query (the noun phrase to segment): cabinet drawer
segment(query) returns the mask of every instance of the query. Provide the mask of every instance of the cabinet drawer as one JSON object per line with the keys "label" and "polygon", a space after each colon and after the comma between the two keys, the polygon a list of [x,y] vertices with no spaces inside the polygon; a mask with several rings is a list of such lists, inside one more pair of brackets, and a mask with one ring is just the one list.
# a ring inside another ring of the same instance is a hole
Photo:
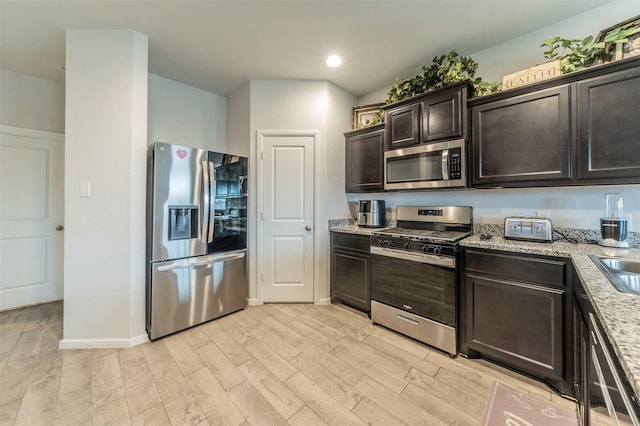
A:
{"label": "cabinet drawer", "polygon": [[332,232],[332,247],[352,250],[359,251],[365,253],[370,253],[370,239],[368,236],[349,234],[342,233],[336,232]]}
{"label": "cabinet drawer", "polygon": [[498,276],[504,279],[509,279],[533,283],[549,285],[560,288],[565,288],[565,276],[566,262],[561,260],[556,260],[541,258],[525,257],[509,254],[489,253],[472,250],[465,250],[465,273],[484,273]]}

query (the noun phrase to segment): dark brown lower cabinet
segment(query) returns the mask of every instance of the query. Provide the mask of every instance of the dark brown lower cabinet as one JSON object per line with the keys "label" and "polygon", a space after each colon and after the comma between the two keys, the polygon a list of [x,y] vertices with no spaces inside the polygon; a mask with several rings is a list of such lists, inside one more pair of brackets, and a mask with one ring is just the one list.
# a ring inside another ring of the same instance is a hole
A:
{"label": "dark brown lower cabinet", "polygon": [[575,284],[575,333],[579,335],[574,339],[576,345],[574,354],[576,399],[578,403],[580,418],[580,425],[588,426],[593,424],[604,425],[614,424],[619,425],[640,425],[640,401],[634,391],[617,357],[608,336],[603,327],[592,303],[580,279],[576,277]]}
{"label": "dark brown lower cabinet", "polygon": [[464,249],[464,277],[462,285],[461,352],[470,357],[484,357],[546,382],[562,394],[574,396],[573,380],[573,310],[570,281],[573,275],[566,274],[571,262],[561,259],[469,249]]}
{"label": "dark brown lower cabinet", "polygon": [[341,302],[368,313],[370,312],[370,273],[369,236],[331,232],[331,247],[331,297],[333,302]]}
{"label": "dark brown lower cabinet", "polygon": [[[577,404],[579,423],[581,425],[588,425],[588,416],[587,412],[588,402],[588,387],[589,379],[588,377],[590,344],[588,326],[580,309],[577,299],[574,304],[574,334],[573,338],[574,342],[574,394]],[[580,285],[576,281],[576,287]]]}

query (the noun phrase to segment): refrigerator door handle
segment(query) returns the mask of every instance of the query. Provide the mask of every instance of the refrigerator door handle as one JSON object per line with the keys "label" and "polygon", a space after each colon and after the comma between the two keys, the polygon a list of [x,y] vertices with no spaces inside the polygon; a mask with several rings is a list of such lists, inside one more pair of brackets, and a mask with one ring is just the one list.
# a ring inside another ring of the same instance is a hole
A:
{"label": "refrigerator door handle", "polygon": [[241,252],[234,252],[224,253],[219,255],[215,255],[212,261],[215,262],[228,261],[238,259],[245,257],[245,252],[243,251]]}
{"label": "refrigerator door handle", "polygon": [[207,242],[212,243],[214,239],[215,229],[215,213],[216,191],[217,191],[215,173],[214,165],[212,162],[208,162],[208,171],[211,193],[211,200],[208,207],[210,211],[208,221],[208,237]]}
{"label": "refrigerator door handle", "polygon": [[210,257],[208,257],[204,260],[197,261],[187,260],[172,262],[167,265],[160,266],[156,269],[159,271],[167,271],[187,268],[192,267],[197,267],[202,266],[209,265],[215,260]]}
{"label": "refrigerator door handle", "polygon": [[208,169],[209,161],[203,161],[202,164],[203,190],[203,213],[202,232],[202,236],[201,238],[203,242],[207,243],[207,238],[209,226],[211,209],[210,207],[211,203],[210,196],[210,177]]}
{"label": "refrigerator door handle", "polygon": [[167,271],[192,267],[196,267],[210,265],[213,263],[222,262],[238,259],[245,257],[245,250],[240,252],[234,252],[222,253],[208,256],[204,259],[195,261],[196,260],[181,260],[172,262],[166,265],[159,266],[157,270],[160,271]]}

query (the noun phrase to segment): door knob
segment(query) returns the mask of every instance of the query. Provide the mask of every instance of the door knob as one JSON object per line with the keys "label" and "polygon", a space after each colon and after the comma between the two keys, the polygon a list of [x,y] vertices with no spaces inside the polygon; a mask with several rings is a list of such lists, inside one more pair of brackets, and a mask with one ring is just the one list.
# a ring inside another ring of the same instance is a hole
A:
{"label": "door knob", "polygon": [[57,225],[55,229],[58,231],[61,231],[65,228],[61,225]]}
{"label": "door knob", "polygon": [[313,228],[312,227],[307,225],[306,227],[305,225],[305,230],[308,231],[309,231]]}

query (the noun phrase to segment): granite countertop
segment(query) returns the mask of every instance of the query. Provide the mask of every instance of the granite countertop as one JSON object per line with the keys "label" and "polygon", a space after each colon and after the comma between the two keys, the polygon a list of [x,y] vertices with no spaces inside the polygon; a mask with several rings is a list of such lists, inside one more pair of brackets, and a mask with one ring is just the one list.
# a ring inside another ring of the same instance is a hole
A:
{"label": "granite countertop", "polygon": [[[508,240],[495,235],[490,240],[481,240],[477,234],[460,241],[461,246],[547,256],[571,258],[582,283],[592,302],[605,331],[636,395],[640,398],[640,296],[626,294],[617,291],[589,257],[590,254],[631,258],[640,260],[640,248],[623,249],[607,248],[592,244],[573,244],[565,242],[543,243]],[[357,226],[354,221],[331,221],[329,231],[366,235],[383,228],[366,228]]]}
{"label": "granite countertop", "polygon": [[[382,228],[362,227],[358,226],[355,219],[333,219],[329,221],[329,231],[334,232],[338,232],[355,234],[362,235],[371,235],[372,232],[378,231],[386,228]],[[395,222],[391,220],[387,220],[387,227],[391,227],[395,226]]]}
{"label": "granite countertop", "polygon": [[338,232],[354,234],[363,235],[371,235],[372,232],[378,231],[385,228],[373,228],[361,227],[357,225],[344,225],[340,226],[330,226],[328,231],[334,232]]}
{"label": "granite countertop", "polygon": [[609,248],[588,244],[572,244],[564,242],[542,243],[507,240],[499,236],[494,236],[488,240],[481,240],[477,234],[462,241],[461,246],[539,255],[571,258],[582,283],[592,302],[605,331],[636,395],[640,397],[640,296],[626,294],[617,291],[588,256],[592,254],[630,258],[640,260],[640,248],[626,249]]}

